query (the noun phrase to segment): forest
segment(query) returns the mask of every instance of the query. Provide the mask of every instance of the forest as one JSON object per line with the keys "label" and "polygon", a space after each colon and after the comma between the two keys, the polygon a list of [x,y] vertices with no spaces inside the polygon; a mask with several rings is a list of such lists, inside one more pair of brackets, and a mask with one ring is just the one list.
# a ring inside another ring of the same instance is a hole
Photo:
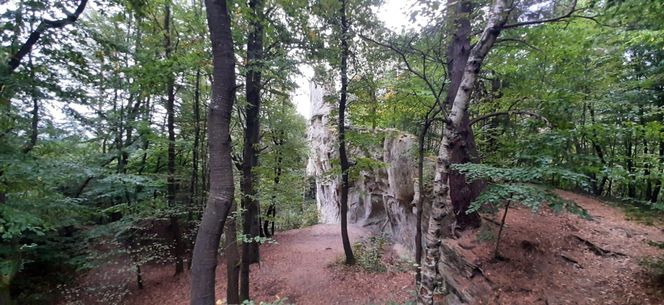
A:
{"label": "forest", "polygon": [[0,305],[39,304],[217,305],[228,304],[389,304],[393,305],[566,304],[664,305],[664,0],[0,0]]}

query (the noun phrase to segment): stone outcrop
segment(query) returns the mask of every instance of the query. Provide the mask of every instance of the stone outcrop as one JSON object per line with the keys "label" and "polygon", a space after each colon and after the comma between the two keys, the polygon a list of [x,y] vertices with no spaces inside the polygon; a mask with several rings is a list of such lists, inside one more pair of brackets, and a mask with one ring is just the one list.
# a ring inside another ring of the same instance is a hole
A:
{"label": "stone outcrop", "polygon": [[[349,139],[349,158],[352,163],[368,159],[372,166],[352,174],[351,185],[349,191],[349,208],[348,219],[349,223],[365,226],[386,233],[396,242],[401,244],[412,252],[414,247],[415,226],[416,220],[412,202],[414,194],[413,180],[416,175],[415,152],[416,140],[413,136],[396,130],[388,129],[365,130],[349,127],[349,133],[369,139],[360,145]],[[340,182],[337,177],[339,169],[336,160],[338,155],[336,121],[329,116],[331,107],[325,102],[324,90],[312,84],[311,91],[312,115],[308,132],[308,138],[311,149],[307,172],[316,179],[316,197],[319,213],[319,221],[323,223],[339,223],[339,202]]]}
{"label": "stone outcrop", "polygon": [[[349,126],[347,130],[363,141],[353,141],[353,137],[348,137],[349,160],[364,170],[351,172],[351,185],[349,191],[349,205],[348,222],[366,227],[387,234],[404,253],[412,258],[414,253],[416,222],[413,200],[415,195],[414,182],[417,175],[416,152],[416,137],[400,131],[391,129],[364,130]],[[330,117],[332,107],[325,100],[325,90],[312,84],[310,90],[311,94],[312,116],[308,130],[308,139],[311,150],[307,166],[307,173],[315,178],[316,190],[316,199],[321,223],[333,224],[340,222],[339,195],[340,191],[336,121],[334,117]],[[438,268],[446,284],[446,295],[440,296],[444,304],[453,305],[486,304],[492,291],[490,283],[483,275],[481,269],[473,263],[472,255],[459,246],[459,240],[447,239],[442,244],[442,258]],[[423,212],[424,219],[428,219],[426,207]],[[424,166],[430,168],[435,165],[431,162]],[[430,193],[424,190],[422,195]],[[426,195],[422,199],[426,203]]]}

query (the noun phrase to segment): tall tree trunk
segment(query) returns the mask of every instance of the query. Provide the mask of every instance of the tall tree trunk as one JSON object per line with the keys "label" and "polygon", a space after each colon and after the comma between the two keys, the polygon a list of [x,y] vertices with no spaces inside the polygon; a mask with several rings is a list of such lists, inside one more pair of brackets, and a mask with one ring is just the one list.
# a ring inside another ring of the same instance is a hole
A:
{"label": "tall tree trunk", "polygon": [[[237,226],[235,218],[238,214],[231,216],[228,219],[225,235],[225,239],[224,255],[226,259],[227,269],[227,275],[226,300],[227,304],[239,304],[242,302],[239,295],[240,265],[241,263],[239,249],[237,241]],[[232,210],[236,210],[234,204]]]}
{"label": "tall tree trunk", "polygon": [[425,139],[432,122],[428,116],[427,116],[424,121],[422,128],[418,137],[418,158],[417,179],[415,190],[414,200],[416,209],[416,224],[415,247],[415,261],[418,266],[416,272],[416,284],[419,284],[421,280],[422,256],[423,249],[422,242],[422,229],[423,207],[422,196],[424,172]]}
{"label": "tall tree trunk", "polygon": [[345,255],[345,263],[349,265],[354,264],[355,260],[352,250],[347,230],[348,195],[349,189],[349,163],[346,150],[345,133],[345,114],[347,99],[348,78],[347,73],[347,63],[349,55],[348,35],[348,23],[346,13],[346,6],[347,4],[345,0],[341,0],[340,14],[341,22],[341,76],[341,86],[340,99],[338,111],[338,131],[339,155],[341,170],[340,214],[341,230],[342,243]]}
{"label": "tall tree trunk", "polygon": [[[173,72],[169,71],[167,75],[167,101],[166,105],[167,117],[168,141],[167,180],[167,199],[168,205],[171,209],[175,208],[176,185],[175,176],[175,129],[174,125],[175,113],[175,81]],[[175,275],[179,274],[184,271],[183,257],[184,251],[181,238],[181,232],[179,220],[175,213],[170,216],[170,227],[173,238],[175,262]],[[171,13],[170,4],[168,1],[165,7],[164,25],[165,45],[165,58],[167,61],[171,59],[172,48],[171,25]]]}
{"label": "tall tree trunk", "polygon": [[[197,209],[198,205],[198,192],[199,186],[198,181],[199,176],[198,176],[200,153],[200,130],[201,132],[200,123],[200,69],[197,69],[195,79],[194,99],[193,112],[195,122],[194,123],[194,141],[192,149],[192,168],[190,186],[190,193],[189,204],[187,214],[187,231],[190,232],[192,225],[194,209]],[[193,246],[193,242],[189,240],[188,249],[190,252],[188,267],[191,268],[191,257]]]}
{"label": "tall tree trunk", "polygon": [[[263,51],[264,21],[262,0],[249,0],[249,7],[251,11],[250,26],[247,43],[247,71],[245,85],[247,103],[245,107],[246,125],[244,136],[243,158],[241,187],[242,193],[242,206],[244,210],[243,235],[251,239],[260,236],[260,214],[259,203],[257,198],[255,168],[258,163],[258,154],[257,145],[259,144],[260,126],[261,86]],[[240,296],[242,300],[250,300],[249,287],[250,265],[259,261],[259,243],[254,241],[249,242],[243,240],[241,267]]]}
{"label": "tall tree trunk", "polygon": [[[454,31],[453,38],[449,45],[447,52],[448,62],[448,72],[450,81],[445,102],[446,107],[451,107],[459,89],[470,53],[470,42],[471,28],[470,19],[473,8],[471,0],[464,0],[455,3],[453,22]],[[479,180],[469,183],[465,180],[465,175],[452,170],[449,177],[450,195],[456,218],[456,228],[461,229],[472,227],[478,227],[480,223],[480,218],[478,213],[467,214],[466,212],[471,202],[479,195],[485,184]],[[452,164],[474,162],[480,162],[469,118],[469,113],[465,112],[462,119],[462,123],[457,130],[461,138],[461,145],[456,145],[450,156]]]}
{"label": "tall tree trunk", "polygon": [[462,132],[465,123],[472,90],[484,59],[491,49],[508,17],[510,11],[505,0],[496,0],[490,10],[487,23],[478,41],[472,49],[464,69],[464,73],[446,121],[445,127],[435,170],[433,200],[429,220],[429,224],[426,237],[426,250],[422,273],[422,284],[419,288],[418,295],[418,304],[433,304],[433,293],[438,283],[442,279],[438,273],[438,266],[442,256],[440,247],[443,239],[451,229],[451,221],[453,209],[451,203],[450,184],[450,167],[455,146],[463,144],[464,140]]}
{"label": "tall tree trunk", "polygon": [[191,216],[197,202],[198,188],[198,174],[200,154],[199,145],[200,147],[200,133],[201,129],[200,122],[200,68],[196,72],[194,98],[193,113],[195,122],[194,123],[194,141],[192,149],[192,169],[190,185],[189,215],[189,221],[192,221]]}
{"label": "tall tree trunk", "polygon": [[231,151],[230,120],[232,113],[236,87],[235,82],[235,60],[230,17],[225,0],[206,0],[206,11],[210,37],[212,43],[213,67],[212,97],[209,105],[208,116],[208,137],[210,177],[209,182],[210,186],[207,204],[198,231],[193,256],[191,282],[191,305],[213,305],[215,301],[215,274],[217,263],[217,251],[225,222],[231,208],[234,196],[234,186]]}

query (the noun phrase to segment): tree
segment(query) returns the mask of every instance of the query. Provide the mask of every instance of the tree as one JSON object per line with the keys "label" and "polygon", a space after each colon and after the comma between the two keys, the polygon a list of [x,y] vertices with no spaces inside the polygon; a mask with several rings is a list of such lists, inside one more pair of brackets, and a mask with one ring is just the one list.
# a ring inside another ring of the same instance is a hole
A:
{"label": "tree", "polygon": [[345,131],[345,114],[347,101],[348,75],[347,75],[349,51],[349,41],[348,22],[346,14],[346,0],[340,0],[342,6],[339,10],[340,20],[340,42],[341,46],[340,63],[340,76],[341,80],[340,99],[338,107],[338,136],[339,154],[341,173],[340,208],[341,230],[341,234],[346,264],[350,265],[354,264],[355,260],[348,235],[347,226],[348,201],[349,181],[349,172],[350,166],[346,150]]}
{"label": "tree", "polygon": [[255,175],[255,169],[258,163],[258,150],[260,130],[260,122],[261,100],[263,49],[264,32],[263,28],[264,18],[264,5],[262,0],[251,0],[248,5],[251,12],[249,19],[250,27],[247,39],[247,68],[245,84],[246,93],[245,122],[243,155],[241,188],[242,192],[242,207],[245,211],[243,223],[243,235],[247,240],[243,241],[240,294],[241,300],[249,300],[249,284],[250,264],[259,262],[259,243],[251,240],[259,237],[261,225],[259,218],[260,212],[255,183],[259,180]]}
{"label": "tree", "polygon": [[569,12],[561,16],[547,19],[506,24],[514,8],[504,0],[496,0],[491,5],[485,26],[477,42],[470,51],[468,59],[463,66],[463,74],[459,84],[459,88],[455,94],[450,110],[445,120],[445,126],[435,169],[433,199],[426,238],[426,252],[422,275],[422,284],[418,292],[418,304],[433,304],[433,292],[439,279],[438,270],[438,265],[441,259],[440,246],[443,241],[443,237],[448,236],[453,228],[452,219],[454,214],[450,190],[453,186],[451,178],[452,174],[451,165],[454,160],[454,151],[469,143],[464,143],[469,127],[468,109],[475,84],[484,60],[495,44],[498,37],[503,29],[559,21],[572,15],[576,10],[576,2],[573,3]]}
{"label": "tree", "polygon": [[[168,136],[168,156],[167,165],[168,169],[167,184],[167,196],[168,204],[171,208],[175,206],[176,187],[175,174],[175,116],[175,82],[173,73],[168,73],[167,80],[167,99],[166,104]],[[170,217],[171,228],[173,236],[175,257],[176,258],[175,269],[175,274],[181,274],[184,270],[184,265],[183,261],[184,251],[183,244],[181,238],[181,231],[179,221],[175,214]],[[165,61],[171,61],[172,46],[171,15],[171,7],[170,3],[166,3],[165,7],[164,22],[164,35]]]}
{"label": "tree", "polygon": [[229,213],[234,199],[234,187],[231,151],[230,126],[230,120],[233,107],[235,91],[235,63],[231,22],[226,1],[222,0],[206,0],[207,16],[213,53],[213,75],[212,96],[208,112],[208,145],[210,153],[209,161],[210,173],[210,189],[206,206],[196,239],[192,260],[191,305],[210,305],[215,303],[215,293],[214,288],[217,259],[217,251],[224,224]]}

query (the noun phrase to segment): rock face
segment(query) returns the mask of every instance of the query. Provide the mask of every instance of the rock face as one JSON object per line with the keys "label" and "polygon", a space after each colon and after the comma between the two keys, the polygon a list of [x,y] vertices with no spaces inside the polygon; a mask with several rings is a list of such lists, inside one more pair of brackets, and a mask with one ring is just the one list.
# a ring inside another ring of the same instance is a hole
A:
{"label": "rock face", "polygon": [[[364,170],[351,172],[351,183],[349,191],[349,205],[348,222],[366,227],[386,234],[412,258],[414,253],[416,226],[415,209],[413,205],[414,191],[414,182],[417,175],[416,152],[416,137],[397,130],[362,130],[348,126],[349,134],[356,135],[347,137],[350,161],[355,163]],[[339,196],[340,192],[337,135],[335,118],[330,116],[331,107],[325,100],[325,90],[312,84],[310,90],[311,94],[312,116],[308,131],[308,139],[311,150],[307,166],[307,173],[315,178],[316,190],[316,198],[320,223],[333,224],[340,222]],[[481,269],[472,262],[472,257],[458,245],[458,240],[445,239],[441,247],[442,257],[438,269],[447,285],[443,303],[451,305],[486,304],[492,291],[490,283],[483,275]],[[426,208],[422,211],[424,219],[428,219],[428,212]],[[426,169],[434,164],[425,164]],[[363,141],[352,141],[360,137]],[[368,163],[375,166],[361,166]],[[422,231],[426,232],[426,222]]]}
{"label": "rock face", "polygon": [[[413,136],[396,130],[375,129],[370,131],[349,127],[349,132],[370,140],[360,145],[353,142],[349,136],[349,158],[353,163],[368,159],[373,166],[351,174],[351,185],[349,191],[349,208],[348,219],[349,223],[365,226],[386,233],[396,242],[413,252],[416,220],[413,205],[414,187],[413,180],[416,176],[415,152],[416,140]],[[316,178],[316,199],[319,212],[319,221],[323,223],[339,223],[340,219],[339,199],[340,182],[337,177],[339,169],[336,162],[338,154],[336,122],[330,115],[331,106],[324,99],[325,89],[311,85],[312,116],[308,132],[308,138],[311,148],[307,170],[308,174]]]}

